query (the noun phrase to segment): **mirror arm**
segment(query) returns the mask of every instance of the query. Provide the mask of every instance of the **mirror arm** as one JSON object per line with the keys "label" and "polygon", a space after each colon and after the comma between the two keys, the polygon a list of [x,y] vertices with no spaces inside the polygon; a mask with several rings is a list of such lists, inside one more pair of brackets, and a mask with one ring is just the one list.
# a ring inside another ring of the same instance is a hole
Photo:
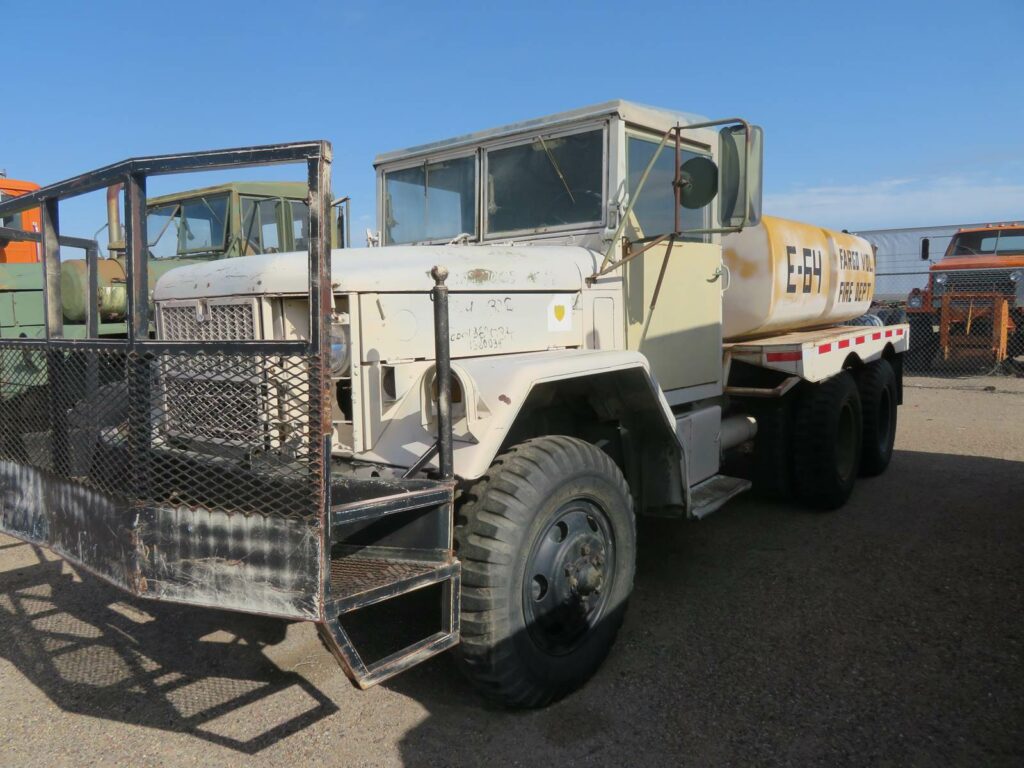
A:
{"label": "mirror arm", "polygon": [[[749,159],[753,144],[752,132],[748,121],[738,116],[705,122],[674,126],[666,131],[646,167],[625,209],[622,214],[600,265],[587,280],[591,283],[641,253],[631,254],[624,259],[613,263],[612,257],[616,244],[624,231],[637,200],[642,191],[650,173],[670,137],[674,135],[676,143],[676,173],[678,182],[679,169],[680,133],[684,130],[689,130],[734,124],[741,124],[746,129],[746,152]],[[735,227],[678,231],[678,209],[679,187],[676,183],[676,231],[674,235],[698,233],[705,234],[740,232],[743,227]],[[655,240],[659,243],[671,235],[665,235]],[[744,226],[748,224],[745,213]]]}

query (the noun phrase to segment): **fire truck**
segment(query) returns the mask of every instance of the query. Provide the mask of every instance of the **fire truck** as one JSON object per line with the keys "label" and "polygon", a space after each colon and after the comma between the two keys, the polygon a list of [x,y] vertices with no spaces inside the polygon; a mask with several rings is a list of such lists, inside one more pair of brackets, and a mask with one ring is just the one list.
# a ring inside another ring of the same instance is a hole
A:
{"label": "fire truck", "polygon": [[[583,685],[610,652],[633,588],[637,515],[700,520],[751,487],[823,511],[845,503],[859,476],[883,473],[892,456],[908,327],[857,324],[870,305],[875,277],[871,245],[855,236],[761,215],[762,129],[740,118],[719,119],[614,101],[382,155],[376,159],[379,247],[330,250],[330,147],[325,141],[132,159],[0,205],[0,216],[41,206],[47,315],[45,338],[0,341],[0,529],[44,546],[137,596],[315,622],[343,669],[359,687],[369,687],[449,648],[483,694],[512,707],[540,707]],[[214,260],[166,271],[149,294],[145,190],[149,175],[287,161],[305,165],[310,216],[307,249]],[[62,198],[117,183],[126,185],[127,339],[67,338],[62,332],[56,208]],[[406,637],[406,599],[434,593],[434,625],[417,637]],[[361,614],[384,650],[350,631]]]}

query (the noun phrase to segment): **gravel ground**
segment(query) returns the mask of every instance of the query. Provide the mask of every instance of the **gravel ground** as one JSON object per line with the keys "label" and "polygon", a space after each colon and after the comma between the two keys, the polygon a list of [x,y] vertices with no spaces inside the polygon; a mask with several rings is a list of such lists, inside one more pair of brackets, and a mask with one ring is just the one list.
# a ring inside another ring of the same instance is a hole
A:
{"label": "gravel ground", "polygon": [[765,764],[1019,765],[1024,759],[1024,671],[1022,667],[1024,543],[1024,394],[920,383],[907,389],[894,461],[886,476],[862,482],[844,511],[823,516],[743,497],[701,523],[643,522],[635,596],[619,642],[601,671],[582,691],[543,711],[511,714],[485,706],[459,677],[449,657],[440,657],[369,693],[353,690],[319,643],[312,626],[131,600],[40,551],[0,535],[0,761],[5,765],[289,765],[608,764],[734,765]]}

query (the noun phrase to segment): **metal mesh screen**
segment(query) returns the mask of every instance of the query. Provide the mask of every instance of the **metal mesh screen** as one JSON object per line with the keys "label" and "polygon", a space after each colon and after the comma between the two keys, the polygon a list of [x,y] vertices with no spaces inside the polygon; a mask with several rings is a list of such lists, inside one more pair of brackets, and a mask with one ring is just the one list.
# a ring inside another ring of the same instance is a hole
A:
{"label": "metal mesh screen", "polygon": [[[1024,378],[1024,268],[952,269],[902,273],[897,276],[902,284],[910,286],[905,297],[891,302],[893,312],[904,314],[911,327],[910,344],[905,367],[907,375],[951,378],[994,377]],[[880,274],[879,278],[895,276]]]}
{"label": "metal mesh screen", "polygon": [[0,459],[29,465],[135,503],[309,519],[317,515],[323,471],[318,431],[317,362],[305,356],[268,355],[257,352],[150,352],[113,345],[101,347],[43,346],[0,342]]}

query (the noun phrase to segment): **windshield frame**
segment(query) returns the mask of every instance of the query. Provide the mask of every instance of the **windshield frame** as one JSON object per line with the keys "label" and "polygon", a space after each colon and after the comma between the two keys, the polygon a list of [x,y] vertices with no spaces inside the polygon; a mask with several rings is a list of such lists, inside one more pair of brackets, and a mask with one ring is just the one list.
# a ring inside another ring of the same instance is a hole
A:
{"label": "windshield frame", "polygon": [[482,181],[489,177],[489,153],[519,146],[530,145],[541,139],[546,141],[600,130],[602,147],[601,174],[601,215],[598,220],[494,232],[488,230],[486,214],[479,216],[482,241],[502,241],[522,237],[569,232],[588,233],[604,230],[608,217],[608,181],[610,149],[609,140],[609,119],[602,119],[577,123],[555,130],[540,130],[511,137],[507,140],[485,144],[480,147],[481,167],[478,182],[481,211],[487,211],[490,204],[490,185]]}
{"label": "windshield frame", "polygon": [[481,182],[481,164],[480,153],[477,148],[461,149],[418,157],[383,167],[379,173],[379,202],[378,219],[382,245],[410,246],[415,245],[446,245],[450,243],[462,233],[457,233],[441,238],[399,242],[394,242],[389,239],[387,226],[388,208],[388,199],[387,178],[390,174],[448,161],[472,158],[473,162],[473,182],[472,189],[473,211],[473,231],[468,233],[472,242],[480,242],[482,229],[480,192]]}

